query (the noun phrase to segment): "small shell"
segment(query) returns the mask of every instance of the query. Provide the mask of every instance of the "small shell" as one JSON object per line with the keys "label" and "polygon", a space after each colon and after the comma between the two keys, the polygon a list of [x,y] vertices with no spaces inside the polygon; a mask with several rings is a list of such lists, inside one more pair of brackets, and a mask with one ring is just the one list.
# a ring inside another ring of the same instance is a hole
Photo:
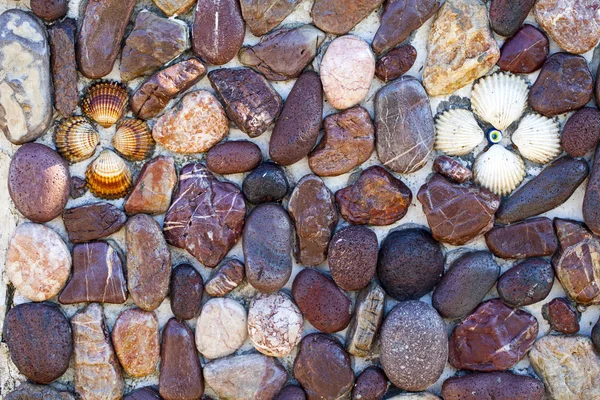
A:
{"label": "small shell", "polygon": [[154,151],[155,142],[152,136],[151,131],[145,121],[138,119],[127,119],[118,124],[115,135],[113,136],[112,143],[115,150],[127,159],[133,161],[140,161],[149,157]]}
{"label": "small shell", "polygon": [[122,118],[126,111],[128,104],[128,93],[126,88],[123,84],[113,81],[99,81],[91,85],[82,101],[82,110],[87,116],[105,128],[107,128],[113,125]]}
{"label": "small shell", "polygon": [[477,123],[473,115],[470,111],[462,109],[447,110],[439,116],[436,121],[436,132],[435,149],[443,152],[448,155],[455,156],[460,156],[468,154],[484,140],[484,133]]}
{"label": "small shell", "polygon": [[497,73],[481,79],[474,85],[471,97],[472,110],[483,120],[489,123],[495,128],[502,131],[506,129],[521,116],[525,109],[527,102],[529,89],[527,83],[522,79],[516,76],[503,73]]}
{"label": "small shell", "polygon": [[86,171],[86,179],[87,185],[91,193],[100,198],[107,199],[116,199],[124,197],[129,191],[132,185],[132,173],[128,166],[121,157],[109,150],[103,150],[100,154],[88,167]]}
{"label": "small shell", "polygon": [[547,163],[556,157],[562,152],[560,136],[560,131],[558,123],[551,119],[538,114],[529,114],[522,119],[517,129],[512,135],[512,142],[517,146],[519,151],[523,157],[533,162],[543,164]]}
{"label": "small shell", "polygon": [[485,152],[478,156],[474,163],[473,170],[475,181],[482,186],[499,195],[504,196],[510,194],[523,180],[525,176],[525,168],[522,158],[500,145],[497,144],[492,146]]}
{"label": "small shell", "polygon": [[55,142],[57,150],[66,160],[73,163],[80,162],[93,156],[96,147],[99,143],[99,136],[97,131],[87,118],[80,116],[76,116],[62,121],[56,130],[55,137]]}

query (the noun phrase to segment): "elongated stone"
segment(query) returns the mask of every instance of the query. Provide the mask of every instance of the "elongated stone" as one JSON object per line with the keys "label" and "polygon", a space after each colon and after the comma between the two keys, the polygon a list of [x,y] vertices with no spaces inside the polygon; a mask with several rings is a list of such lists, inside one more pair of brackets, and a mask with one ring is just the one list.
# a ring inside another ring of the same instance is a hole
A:
{"label": "elongated stone", "polygon": [[222,297],[236,288],[241,284],[245,276],[245,265],[235,258],[230,260],[227,260],[213,272],[210,279],[205,283],[205,291],[212,297]]}
{"label": "elongated stone", "polygon": [[442,395],[445,400],[486,399],[504,400],[517,399],[544,400],[545,394],[545,389],[543,383],[536,379],[528,376],[518,375],[508,372],[494,372],[492,373],[479,373],[458,377],[452,377],[446,380],[442,387]]}
{"label": "elongated stone", "polygon": [[546,298],[549,294],[552,288],[554,281],[554,271],[550,263],[544,259],[540,258],[530,258],[512,267],[501,276],[497,283],[497,290],[500,297],[506,304],[512,307],[521,307],[536,303]]}
{"label": "elongated stone", "polygon": [[464,166],[458,161],[450,157],[443,155],[436,157],[433,166],[433,170],[438,173],[449,179],[454,181],[458,183],[463,183],[471,180],[473,176],[472,171],[468,168]]}
{"label": "elongated stone", "polygon": [[40,399],[47,400],[76,400],[76,398],[71,392],[60,392],[52,387],[47,385],[39,385],[23,382],[13,391],[7,394],[4,398],[6,400],[36,400]]}
{"label": "elongated stone", "polygon": [[75,45],[77,25],[76,20],[67,18],[62,21],[56,23],[48,29],[48,35],[51,53],[51,62],[54,92],[55,108],[63,117],[68,118],[73,114],[79,100],[77,67],[75,53]]}
{"label": "elongated stone", "polygon": [[181,320],[189,320],[199,315],[202,301],[203,291],[203,280],[201,275],[191,264],[179,264],[172,272],[169,298],[170,296],[171,309],[175,317]]}
{"label": "elongated stone", "polygon": [[385,293],[377,283],[373,282],[370,285],[362,290],[357,298],[355,306],[354,315],[350,323],[346,336],[346,350],[351,354],[360,357],[367,357],[370,353],[383,319],[385,308]]}
{"label": "elongated stone", "polygon": [[141,377],[146,376],[152,373],[156,370],[159,358],[160,349],[158,320],[156,316],[153,312],[147,312],[137,308],[124,311],[118,316],[112,331],[112,339],[118,359],[126,372],[130,375],[136,377]]}
{"label": "elongated stone", "polygon": [[288,15],[292,13],[301,0],[240,0],[240,4],[243,17],[253,35],[259,37],[267,33],[279,25]]}
{"label": "elongated stone", "polygon": [[127,217],[120,209],[108,203],[100,202],[77,207],[66,210],[63,214],[63,221],[68,234],[69,240],[73,243],[80,243],[87,242],[106,237],[120,230],[125,224]]}
{"label": "elongated stone", "polygon": [[383,3],[383,0],[352,0],[348,1],[332,0],[316,0],[312,8],[311,13],[313,21],[317,27],[326,32],[338,35],[343,35],[347,33],[379,6]]}
{"label": "elongated stone", "polygon": [[583,220],[591,231],[596,235],[600,234],[600,211],[598,206],[600,199],[600,151],[597,149],[595,153],[592,169],[586,190],[583,205]]}
{"label": "elongated stone", "polygon": [[552,255],[556,251],[558,244],[550,218],[540,217],[526,220],[512,225],[501,227],[496,227],[489,231],[485,236],[487,246],[498,258],[523,259],[533,257],[540,257]]}
{"label": "elongated stone", "polygon": [[403,44],[393,49],[377,61],[375,75],[384,82],[388,82],[398,78],[406,73],[411,69],[415,62],[417,57],[417,51],[411,44]]}

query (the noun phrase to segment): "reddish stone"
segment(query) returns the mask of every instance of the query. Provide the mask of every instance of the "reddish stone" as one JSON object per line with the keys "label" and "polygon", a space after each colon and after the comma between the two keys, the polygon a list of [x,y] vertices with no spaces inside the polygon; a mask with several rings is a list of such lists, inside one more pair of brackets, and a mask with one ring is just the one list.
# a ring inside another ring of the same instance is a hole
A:
{"label": "reddish stone", "polygon": [[102,202],[77,207],[66,210],[63,214],[63,220],[69,239],[73,243],[82,243],[106,237],[120,230],[125,224],[127,217],[121,210],[111,204]]}
{"label": "reddish stone", "polygon": [[384,82],[388,82],[398,78],[406,73],[410,70],[417,58],[417,51],[411,44],[404,44],[392,50],[380,59],[377,61],[375,75]]}
{"label": "reddish stone", "polygon": [[330,271],[333,279],[340,288],[350,291],[360,290],[368,285],[374,275],[377,264],[378,252],[378,243],[376,234],[367,227],[359,226],[350,226],[342,229],[335,233],[330,243],[328,253]]}
{"label": "reddish stone", "polygon": [[531,400],[544,400],[545,396],[545,388],[542,382],[534,378],[527,376],[518,375],[508,372],[493,372],[491,373],[478,373],[457,377],[451,377],[444,382],[442,388],[442,395],[445,400],[478,400],[483,399],[506,400],[528,399]]}
{"label": "reddish stone", "polygon": [[175,167],[173,158],[166,156],[159,156],[147,162],[143,167],[132,190],[125,200],[124,205],[124,210],[129,214],[133,214],[142,213],[154,215],[165,213],[168,209],[171,202],[171,197],[174,189],[177,183],[177,173]]}
{"label": "reddish stone", "polygon": [[171,309],[176,318],[183,320],[188,320],[198,316],[200,311],[204,286],[201,274],[190,264],[181,264],[172,270],[170,286],[170,297]]}
{"label": "reddish stone", "polygon": [[352,393],[352,400],[378,400],[382,399],[386,392],[389,384],[385,373],[380,368],[373,366],[367,368],[358,375]]}
{"label": "reddish stone", "polygon": [[114,325],[112,333],[112,341],[118,358],[125,371],[130,375],[134,377],[143,377],[155,372],[159,359],[160,348],[158,319],[153,312],[147,312],[137,308],[123,311],[118,317]]}
{"label": "reddish stone", "polygon": [[526,24],[512,37],[506,40],[501,49],[501,55],[497,64],[502,70],[512,72],[518,74],[522,73],[527,74],[536,71],[542,67],[549,53],[549,41],[545,34],[534,26]]}
{"label": "reddish stone", "polygon": [[226,260],[226,261],[214,271],[209,279],[206,283],[204,288],[207,294],[213,297],[222,297],[236,288],[241,284],[245,277],[245,265],[236,259]]}
{"label": "reddish stone", "polygon": [[287,16],[293,12],[295,8],[302,0],[249,0],[241,0],[240,5],[244,19],[253,35],[257,37],[261,37],[279,25]]}
{"label": "reddish stone", "polygon": [[580,328],[579,323],[580,314],[575,307],[573,307],[567,299],[561,298],[556,298],[542,307],[542,315],[548,322],[553,329],[564,334],[574,334],[578,332]]}
{"label": "reddish stone", "polygon": [[450,157],[443,155],[436,157],[433,166],[433,170],[437,172],[447,178],[459,183],[463,183],[472,180],[473,174],[471,170],[464,166],[458,161]]}
{"label": "reddish stone", "polygon": [[546,298],[550,292],[552,288],[554,280],[554,271],[549,262],[544,259],[538,258],[533,258],[524,261],[512,267],[501,276],[497,283],[497,290],[500,297],[506,304],[512,307],[518,307],[525,306],[539,302]]}
{"label": "reddish stone", "polygon": [[489,15],[492,29],[497,33],[506,37],[514,35],[519,30],[533,6],[536,0],[492,0],[491,2]]}
{"label": "reddish stone", "polygon": [[514,224],[502,227],[495,227],[485,235],[486,243],[488,247],[497,257],[511,259],[523,259],[533,257],[540,257],[552,255],[556,251],[558,244],[550,218],[543,217],[530,219]]}
{"label": "reddish stone", "polygon": [[77,24],[75,19],[67,18],[62,21],[54,24],[48,30],[48,35],[51,53],[51,64],[53,80],[55,108],[63,117],[67,118],[71,116],[77,106],[79,100],[77,67],[75,55],[75,40],[77,28]]}
{"label": "reddish stone", "polygon": [[74,199],[76,199],[83,196],[87,191],[87,189],[85,179],[76,176],[72,176],[71,178],[71,182],[70,197]]}
{"label": "reddish stone", "polygon": [[63,17],[67,14],[68,10],[68,0],[31,0],[30,5],[32,12],[38,17],[43,19],[47,21],[53,21],[59,19]]}
{"label": "reddish stone", "polygon": [[384,0],[315,0],[311,13],[314,24],[323,31],[337,35],[343,35],[347,33],[374,10],[382,4]]}
{"label": "reddish stone", "polygon": [[573,157],[582,157],[590,151],[595,148],[600,140],[600,110],[590,107],[586,107],[579,110],[569,117],[563,128],[561,136],[561,143],[565,151]]}
{"label": "reddish stone", "polygon": [[254,169],[262,162],[262,154],[260,148],[254,143],[247,141],[229,141],[218,144],[209,150],[206,156],[206,164],[209,169],[215,173],[223,175],[228,174],[243,173]]}
{"label": "reddish stone", "polygon": [[583,220],[591,231],[596,235],[600,234],[600,210],[598,206],[600,202],[600,147],[598,147],[595,153],[591,172],[586,189],[582,210],[583,212]]}

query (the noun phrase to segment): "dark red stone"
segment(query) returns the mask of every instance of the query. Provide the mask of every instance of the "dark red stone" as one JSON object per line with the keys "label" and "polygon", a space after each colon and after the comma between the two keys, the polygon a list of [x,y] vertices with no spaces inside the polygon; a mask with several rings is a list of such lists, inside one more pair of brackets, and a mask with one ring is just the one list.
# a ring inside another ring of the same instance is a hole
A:
{"label": "dark red stone", "polygon": [[492,0],[491,2],[489,15],[492,29],[497,33],[506,37],[514,35],[522,25],[534,4],[536,0]]}
{"label": "dark red stone", "polygon": [[544,400],[545,396],[545,388],[542,382],[532,377],[517,375],[510,372],[493,372],[491,373],[477,373],[459,377],[451,377],[444,382],[442,388],[442,395],[445,400],[479,400],[483,399],[504,400],[517,400],[521,399],[536,400]]}
{"label": "dark red stone", "polygon": [[53,21],[59,19],[63,17],[67,14],[68,10],[68,0],[31,0],[30,5],[32,12],[38,17],[43,19],[47,21]]}
{"label": "dark red stone", "polygon": [[172,270],[170,286],[170,299],[171,309],[176,318],[183,320],[188,320],[197,317],[200,313],[204,286],[202,277],[198,271],[190,264],[181,264]]}
{"label": "dark red stone", "polygon": [[356,380],[354,388],[352,392],[352,400],[378,400],[382,399],[386,392],[389,384],[385,373],[379,368],[375,366],[372,366],[367,368],[359,374]]}
{"label": "dark red stone", "polygon": [[161,398],[158,391],[152,387],[144,387],[133,392],[126,396],[125,396],[123,400],[161,400]]}
{"label": "dark red stone", "polygon": [[328,253],[328,261],[332,277],[338,286],[343,289],[349,291],[355,291],[366,287],[373,277],[376,269],[378,256],[378,242],[376,234],[368,228],[361,226],[350,226],[342,229],[335,233],[330,243]]}
{"label": "dark red stone", "polygon": [[68,234],[69,240],[73,243],[82,243],[106,237],[120,230],[125,224],[127,217],[123,211],[109,203],[100,202],[77,207],[66,210],[63,214],[63,220]]}
{"label": "dark red stone", "polygon": [[579,323],[580,314],[577,310],[567,299],[561,298],[556,298],[542,307],[542,315],[548,322],[553,329],[564,334],[574,334],[578,332],[580,328]]}
{"label": "dark red stone", "polygon": [[71,178],[71,182],[70,197],[74,199],[76,199],[83,196],[87,191],[87,189],[85,179],[76,176],[72,176]]}
{"label": "dark red stone", "polygon": [[343,35],[347,33],[374,10],[382,4],[384,0],[316,0],[311,11],[313,21],[317,27],[326,32],[338,35]]}
{"label": "dark red stone", "polygon": [[600,317],[592,329],[591,335],[592,341],[596,350],[596,351],[600,352]]}
{"label": "dark red stone", "polygon": [[464,166],[458,161],[450,157],[445,155],[441,155],[436,158],[433,165],[433,170],[438,173],[449,179],[459,183],[463,183],[471,180],[473,176],[472,171],[468,168]]}
{"label": "dark red stone", "polygon": [[[501,70],[507,71],[519,74],[521,73],[526,74],[536,71],[542,67],[549,53],[549,40],[545,34],[534,26],[526,24],[512,37],[506,40],[501,49],[501,55],[497,64]],[[533,5],[533,0],[526,0],[531,2]]]}
{"label": "dark red stone", "polygon": [[393,49],[377,61],[375,75],[384,82],[388,82],[392,80],[396,79],[405,74],[410,70],[416,60],[417,52],[413,46],[409,44],[405,44]]}
{"label": "dark red stone", "polygon": [[583,203],[583,220],[591,231],[596,235],[600,234],[600,153],[600,147],[598,147],[595,153],[591,173],[589,178]]}
{"label": "dark red stone", "polygon": [[257,167],[262,162],[262,154],[260,148],[254,143],[247,141],[226,141],[218,144],[211,148],[206,155],[206,164],[209,169],[215,173],[220,174],[231,174],[247,172]]}
{"label": "dark red stone", "polygon": [[579,110],[569,117],[563,128],[561,136],[561,144],[566,152],[575,157],[582,157],[590,151],[595,148],[600,140],[600,110],[590,107],[586,107]]}
{"label": "dark red stone", "polygon": [[77,106],[79,100],[77,67],[75,53],[75,41],[77,26],[76,20],[67,18],[62,21],[56,23],[48,29],[48,36],[51,52],[51,63],[54,92],[54,107],[63,117],[67,118],[71,116]]}
{"label": "dark red stone", "polygon": [[288,385],[283,388],[272,400],[306,400],[306,394],[303,389],[299,386],[293,385]]}
{"label": "dark red stone", "polygon": [[486,243],[489,249],[498,257],[508,259],[523,259],[533,257],[540,257],[552,255],[556,251],[558,244],[551,220],[545,217],[529,219],[512,225],[501,227],[495,227],[485,235]]}
{"label": "dark red stone", "polygon": [[497,283],[497,290],[500,297],[506,304],[512,307],[521,307],[536,303],[546,298],[550,292],[552,288],[554,280],[554,271],[549,262],[541,258],[531,258],[520,263],[514,266],[504,273],[499,279]]}

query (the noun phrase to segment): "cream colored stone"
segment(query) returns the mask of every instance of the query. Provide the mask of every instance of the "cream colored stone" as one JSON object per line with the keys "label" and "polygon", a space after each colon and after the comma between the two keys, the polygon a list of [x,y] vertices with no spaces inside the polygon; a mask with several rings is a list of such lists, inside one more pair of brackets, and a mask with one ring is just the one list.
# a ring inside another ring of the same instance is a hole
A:
{"label": "cream colored stone", "polygon": [[215,298],[208,301],[203,307],[200,315],[197,321],[195,337],[197,349],[205,358],[214,359],[224,357],[233,354],[244,342],[247,336],[247,314],[245,309],[240,303],[228,298]]}
{"label": "cream colored stone", "polygon": [[197,1],[195,0],[153,0],[157,7],[161,9],[166,15],[170,17],[174,15],[179,15],[183,14],[190,9],[192,5]]}

